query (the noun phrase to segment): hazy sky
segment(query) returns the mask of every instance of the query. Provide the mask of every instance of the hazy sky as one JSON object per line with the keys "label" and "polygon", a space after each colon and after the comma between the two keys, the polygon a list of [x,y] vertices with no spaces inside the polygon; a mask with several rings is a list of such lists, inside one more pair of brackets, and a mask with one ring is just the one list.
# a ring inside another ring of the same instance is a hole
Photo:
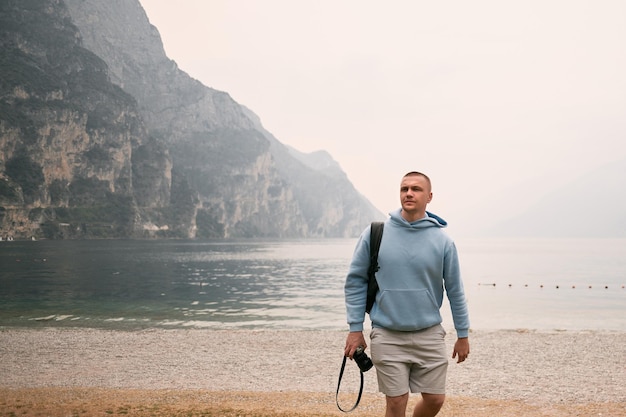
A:
{"label": "hazy sky", "polygon": [[159,29],[167,54],[183,70],[209,87],[228,92],[235,101],[250,108],[280,141],[302,151],[327,150],[341,166],[355,186],[385,214],[398,206],[399,180],[406,171],[419,170],[429,174],[434,184],[434,199],[430,209],[450,221],[470,207],[486,204],[504,189],[523,190],[513,204],[529,204],[553,186],[569,182],[591,168],[626,157],[626,2],[619,0],[464,1],[268,0],[140,0],[152,24]]}

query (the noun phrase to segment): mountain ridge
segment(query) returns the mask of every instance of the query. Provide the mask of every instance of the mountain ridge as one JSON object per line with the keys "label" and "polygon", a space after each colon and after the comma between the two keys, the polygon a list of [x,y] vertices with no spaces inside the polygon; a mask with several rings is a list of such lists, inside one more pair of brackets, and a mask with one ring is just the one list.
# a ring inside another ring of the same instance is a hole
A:
{"label": "mountain ridge", "polygon": [[[384,216],[356,190],[330,155],[307,156],[289,149],[270,134],[251,111],[235,102],[227,93],[210,88],[190,77],[165,55],[158,30],[152,26],[138,1],[47,0],[33,3],[6,1],[0,8],[3,24],[0,40],[3,47],[2,108],[12,110],[0,115],[0,224],[3,234],[56,238],[137,237],[227,238],[238,237],[355,237],[372,221]],[[40,83],[36,108],[26,108]],[[66,99],[83,94],[83,101],[73,104]],[[325,161],[326,169],[316,167],[312,160]],[[76,82],[91,73],[90,84]],[[7,71],[18,61],[23,62],[16,71]],[[59,144],[56,152],[49,144]]]}
{"label": "mountain ridge", "polygon": [[[626,159],[622,158],[585,172],[581,171],[580,176],[565,184],[553,187],[549,191],[536,195],[536,182],[541,179],[532,179],[522,184],[518,184],[512,189],[491,197],[488,204],[475,207],[457,223],[471,225],[460,232],[466,237],[520,237],[561,238],[626,238],[626,201],[621,195],[620,191],[626,188]],[[479,224],[471,219],[489,218],[490,225]],[[497,214],[511,212],[510,216]]]}

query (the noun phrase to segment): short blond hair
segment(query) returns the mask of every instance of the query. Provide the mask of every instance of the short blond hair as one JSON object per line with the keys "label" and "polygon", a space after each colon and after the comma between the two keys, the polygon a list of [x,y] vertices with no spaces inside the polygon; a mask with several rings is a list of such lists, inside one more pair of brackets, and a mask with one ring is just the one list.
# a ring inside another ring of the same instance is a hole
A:
{"label": "short blond hair", "polygon": [[410,176],[420,176],[424,178],[427,182],[430,188],[432,189],[432,186],[430,178],[425,174],[417,171],[410,171],[403,176],[403,178]]}

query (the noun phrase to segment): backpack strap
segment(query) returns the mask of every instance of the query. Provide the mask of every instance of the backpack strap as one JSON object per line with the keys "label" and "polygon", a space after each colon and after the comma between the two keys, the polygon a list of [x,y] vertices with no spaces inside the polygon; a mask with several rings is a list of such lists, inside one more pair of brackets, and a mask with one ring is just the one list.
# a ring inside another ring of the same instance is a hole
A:
{"label": "backpack strap", "polygon": [[378,263],[377,259],[383,232],[384,222],[371,222],[370,247],[370,264],[368,270],[368,284],[366,308],[366,312],[370,314],[370,312],[375,300],[376,294],[379,288],[376,279],[375,274],[379,269]]}

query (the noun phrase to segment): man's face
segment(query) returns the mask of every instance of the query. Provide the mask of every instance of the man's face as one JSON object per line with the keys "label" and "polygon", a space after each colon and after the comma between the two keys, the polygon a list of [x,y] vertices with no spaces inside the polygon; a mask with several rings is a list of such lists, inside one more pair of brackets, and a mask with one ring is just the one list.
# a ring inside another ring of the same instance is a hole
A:
{"label": "man's face", "polygon": [[413,221],[424,216],[427,204],[432,200],[432,194],[429,183],[425,178],[419,175],[412,175],[403,178],[401,183],[400,192],[401,205],[404,212],[412,218]]}

